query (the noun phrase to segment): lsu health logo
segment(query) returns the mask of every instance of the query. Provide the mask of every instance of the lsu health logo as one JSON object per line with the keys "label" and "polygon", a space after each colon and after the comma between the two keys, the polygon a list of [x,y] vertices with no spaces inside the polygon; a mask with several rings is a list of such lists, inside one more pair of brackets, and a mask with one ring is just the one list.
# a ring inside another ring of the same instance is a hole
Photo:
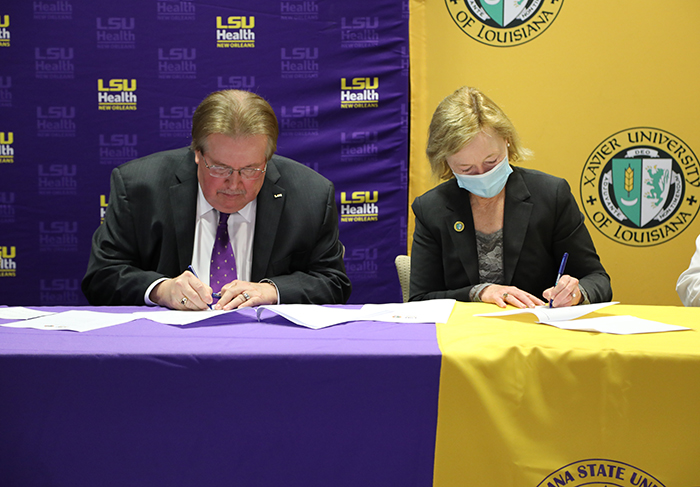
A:
{"label": "lsu health logo", "polygon": [[158,48],[158,75],[159,79],[196,79],[197,68],[196,65],[196,48]]}
{"label": "lsu health logo", "polygon": [[255,26],[255,16],[230,16],[225,18],[218,16],[216,18],[216,29],[217,48],[254,48],[256,39],[254,30]]}
{"label": "lsu health logo", "polygon": [[16,207],[16,197],[14,192],[0,192],[0,223],[15,223]]}
{"label": "lsu health logo", "polygon": [[484,44],[497,47],[511,47],[526,43],[541,35],[555,20],[563,5],[563,0],[446,0],[446,4],[453,20],[463,32],[473,39]]}
{"label": "lsu health logo", "polygon": [[97,42],[97,48],[104,49],[134,49],[136,41],[135,31],[135,18],[126,18],[116,17],[102,18],[98,17],[96,30]]}
{"label": "lsu health logo", "polygon": [[192,117],[197,107],[175,106],[171,107],[159,107],[159,126],[160,136],[168,138],[191,137],[192,125]]}
{"label": "lsu health logo", "polygon": [[588,459],[572,463],[561,468],[547,476],[537,487],[581,487],[585,486],[616,487],[664,487],[664,484],[654,477],[640,469],[628,464],[616,461],[604,459]]}
{"label": "lsu health logo", "polygon": [[102,79],[98,79],[98,110],[112,110],[116,111],[133,110],[137,110],[137,97],[136,93],[137,79],[112,79],[107,82]]}
{"label": "lsu health logo", "polygon": [[587,216],[604,235],[621,244],[640,247],[661,244],[677,236],[685,230],[697,215],[700,204],[700,174],[697,157],[687,144],[673,134],[657,128],[639,127],[621,131],[607,138],[590,155],[583,169],[580,184],[581,199]]}
{"label": "lsu health logo", "polygon": [[52,279],[40,279],[40,293],[39,300],[41,305],[61,305],[78,304],[80,299],[81,294],[78,279],[72,278],[56,278]]}
{"label": "lsu health logo", "polygon": [[341,207],[341,222],[357,222],[378,221],[379,211],[379,207],[376,203],[378,202],[378,191],[355,191],[349,194],[345,192],[341,192],[340,209]]}
{"label": "lsu health logo", "polygon": [[297,0],[293,1],[282,1],[280,4],[280,14],[282,20],[318,20],[319,16],[319,9],[318,2],[311,0]]}
{"label": "lsu health logo", "polygon": [[291,48],[281,48],[281,79],[290,79],[294,78],[303,79],[318,78],[319,72],[319,65],[318,61],[319,49],[316,47],[312,48],[296,47]]}
{"label": "lsu health logo", "polygon": [[255,91],[255,76],[226,76],[228,77],[219,76],[217,79],[217,86],[219,90],[234,89],[239,89],[249,91]]}
{"label": "lsu health logo", "polygon": [[10,23],[10,19],[9,15],[5,14],[4,15],[0,14],[0,47],[10,47],[11,34],[9,29]]}
{"label": "lsu health logo", "polygon": [[131,160],[138,158],[138,152],[136,148],[138,141],[137,134],[100,134],[98,146],[99,148],[99,163],[103,165],[116,166]]}
{"label": "lsu health logo", "polygon": [[39,248],[41,252],[77,252],[78,248],[78,222],[57,221],[51,222],[39,222]]}
{"label": "lsu health logo", "polygon": [[75,75],[74,52],[73,48],[54,47],[40,48],[35,48],[35,77],[38,79],[74,79]]}
{"label": "lsu health logo", "polygon": [[105,217],[108,205],[108,199],[106,195],[100,195],[100,224],[102,225],[104,222]]}
{"label": "lsu health logo", "polygon": [[14,163],[14,150],[12,145],[14,141],[14,132],[0,132],[0,163]]}
{"label": "lsu health logo", "polygon": [[51,106],[49,107],[37,107],[37,135],[40,137],[76,137],[75,107],[57,106]]}
{"label": "lsu health logo", "polygon": [[43,1],[33,1],[33,8],[34,20],[72,20],[73,7],[70,1],[65,0]]}
{"label": "lsu health logo", "polygon": [[16,273],[17,267],[15,260],[16,256],[16,246],[4,246],[0,245],[0,277],[16,277]]}
{"label": "lsu health logo", "polygon": [[374,278],[378,277],[378,249],[375,247],[361,247],[359,248],[348,249],[344,258],[346,272],[354,278]]}
{"label": "lsu health logo", "polygon": [[195,20],[195,5],[193,1],[173,0],[159,0],[157,3],[157,20],[184,21],[188,21]]}
{"label": "lsu health logo", "polygon": [[341,48],[354,48],[375,47],[379,45],[379,17],[342,17],[340,33],[341,37]]}
{"label": "lsu health logo", "polygon": [[12,91],[12,80],[11,76],[0,76],[0,107],[11,107],[13,98]]}
{"label": "lsu health logo", "polygon": [[319,133],[319,105],[299,105],[289,106],[283,105],[277,112],[281,134],[287,136],[317,136]]}
{"label": "lsu health logo", "polygon": [[353,132],[341,132],[340,136],[341,140],[341,161],[346,162],[364,162],[375,161],[378,159],[379,149],[378,145],[379,137],[377,131],[355,131]]}
{"label": "lsu health logo", "polygon": [[40,195],[77,195],[77,165],[57,164],[38,164],[38,191]]}
{"label": "lsu health logo", "polygon": [[379,104],[379,77],[368,78],[353,78],[349,80],[346,78],[341,78],[341,108],[378,108]]}

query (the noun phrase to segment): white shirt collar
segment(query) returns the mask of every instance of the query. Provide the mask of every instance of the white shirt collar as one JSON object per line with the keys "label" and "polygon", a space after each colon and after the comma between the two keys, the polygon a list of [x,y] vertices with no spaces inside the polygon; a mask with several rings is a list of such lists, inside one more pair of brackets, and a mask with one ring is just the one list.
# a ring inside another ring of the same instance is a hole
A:
{"label": "white shirt collar", "polygon": [[[197,220],[201,219],[206,214],[211,211],[216,211],[205,198],[200,184],[198,183],[197,212],[196,216]],[[237,212],[246,222],[251,222],[254,217],[257,203],[257,197],[250,202],[243,208]]]}

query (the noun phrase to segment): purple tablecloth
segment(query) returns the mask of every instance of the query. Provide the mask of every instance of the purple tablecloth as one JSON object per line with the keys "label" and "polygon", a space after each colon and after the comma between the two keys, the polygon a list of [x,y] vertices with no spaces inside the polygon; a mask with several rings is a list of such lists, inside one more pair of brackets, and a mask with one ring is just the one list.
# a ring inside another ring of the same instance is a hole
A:
{"label": "purple tablecloth", "polygon": [[[319,330],[304,329],[276,316],[254,323],[250,316],[232,314],[181,328],[142,320],[84,333],[0,327],[0,485],[5,486],[286,486],[431,486],[432,482],[440,366],[441,361],[434,325],[355,322]],[[136,308],[83,308],[121,312]]]}

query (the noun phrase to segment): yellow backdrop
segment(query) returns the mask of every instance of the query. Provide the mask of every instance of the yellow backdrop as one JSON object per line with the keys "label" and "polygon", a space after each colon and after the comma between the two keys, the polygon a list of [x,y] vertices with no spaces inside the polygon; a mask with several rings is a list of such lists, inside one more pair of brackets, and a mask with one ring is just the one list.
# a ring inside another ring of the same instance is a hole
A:
{"label": "yellow backdrop", "polygon": [[[580,188],[585,167],[591,163],[597,148],[618,134],[618,151],[633,128],[650,127],[646,132],[674,139],[669,148],[684,151],[676,154],[684,164],[685,197],[700,195],[698,187],[690,184],[696,153],[700,154],[700,135],[696,121],[700,110],[700,99],[697,95],[700,51],[696,25],[700,25],[700,2],[681,0],[654,2],[591,0],[544,0],[539,22],[509,32],[510,40],[528,35],[528,42],[500,48],[487,44],[490,31],[465,15],[468,3],[480,5],[476,0],[411,1],[411,154],[409,202],[438,183],[431,176],[425,152],[428,123],[437,104],[462,84],[480,88],[505,110],[518,129],[526,147],[534,150],[535,158],[526,165],[566,179],[583,212]],[[694,219],[698,205],[691,199],[683,198],[673,219],[677,224],[663,226],[654,234],[637,232],[640,240],[656,238],[653,245],[634,243],[633,233],[617,226],[617,236],[627,235],[630,245],[615,239],[613,224],[605,228],[610,237],[598,230],[592,219],[594,206],[586,222],[605,267],[612,278],[614,299],[624,303],[681,305],[674,288],[678,276],[688,265],[700,227],[700,218]],[[413,214],[409,211],[409,250],[413,232]],[[554,14],[542,16],[542,11],[549,9]],[[464,31],[453,18],[463,21]],[[600,171],[588,174],[601,177]]]}

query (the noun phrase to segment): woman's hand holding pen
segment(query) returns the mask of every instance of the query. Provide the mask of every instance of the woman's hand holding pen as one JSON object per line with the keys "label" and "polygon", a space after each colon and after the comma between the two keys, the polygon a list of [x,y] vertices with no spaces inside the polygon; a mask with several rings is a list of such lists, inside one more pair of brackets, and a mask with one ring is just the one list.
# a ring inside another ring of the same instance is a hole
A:
{"label": "woman's hand holding pen", "polygon": [[201,281],[190,271],[186,270],[179,276],[175,278],[165,280],[156,285],[151,292],[150,297],[151,301],[161,306],[176,310],[203,310],[208,309],[213,300],[211,295],[213,290]]}
{"label": "woman's hand holding pen", "polygon": [[558,280],[556,285],[547,289],[543,293],[543,297],[552,303],[551,307],[564,307],[577,305],[582,301],[582,296],[579,287],[579,280],[569,275],[562,275]]}

